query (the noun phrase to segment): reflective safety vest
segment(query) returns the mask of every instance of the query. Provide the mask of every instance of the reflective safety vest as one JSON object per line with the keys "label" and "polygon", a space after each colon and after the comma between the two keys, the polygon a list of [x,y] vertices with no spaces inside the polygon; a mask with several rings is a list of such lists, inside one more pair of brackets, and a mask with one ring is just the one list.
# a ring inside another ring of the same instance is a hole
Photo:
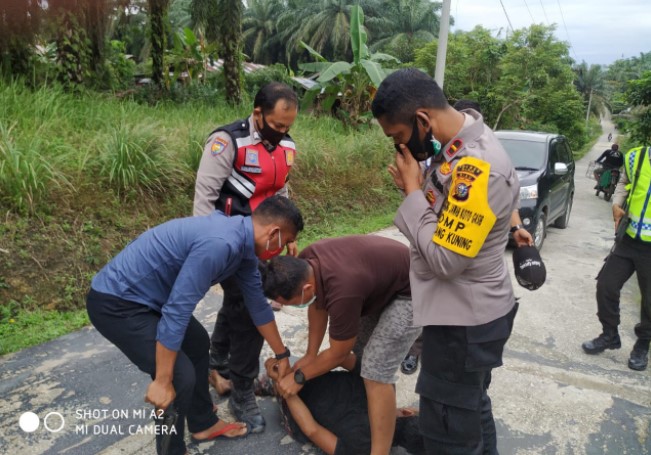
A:
{"label": "reflective safety vest", "polygon": [[218,199],[215,203],[216,209],[225,212],[227,207],[230,215],[250,215],[263,200],[275,194],[284,187],[288,179],[288,175],[294,162],[296,145],[287,133],[278,146],[273,151],[268,151],[261,141],[253,145],[253,138],[250,132],[249,119],[244,119],[219,128],[212,132],[223,131],[229,134],[236,149],[233,166],[231,174],[224,183]]}
{"label": "reflective safety vest", "polygon": [[[630,237],[651,243],[651,165],[649,155],[651,148],[647,148],[646,153],[642,154],[644,147],[637,147],[629,151],[626,156],[625,168],[629,182],[627,188],[629,195],[627,200],[630,222],[626,232]],[[634,193],[631,191],[639,160],[644,154],[644,161],[641,166],[638,181],[635,185]]]}

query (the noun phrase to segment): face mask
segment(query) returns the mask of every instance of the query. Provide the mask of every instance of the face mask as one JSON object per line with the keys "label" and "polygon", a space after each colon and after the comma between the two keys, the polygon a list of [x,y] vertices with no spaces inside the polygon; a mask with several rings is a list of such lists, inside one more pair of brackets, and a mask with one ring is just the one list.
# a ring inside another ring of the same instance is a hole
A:
{"label": "face mask", "polygon": [[[405,144],[410,151],[413,157],[418,161],[424,161],[433,156],[437,155],[441,150],[441,143],[433,137],[431,129],[427,132],[423,141],[421,142],[419,138],[419,133],[417,121],[415,118],[411,136],[407,144]],[[402,153],[398,145],[395,145],[397,151]]]}
{"label": "face mask", "polygon": [[264,252],[259,255],[260,260],[269,260],[274,257],[278,255],[282,252],[283,247],[282,244],[280,230],[278,233],[278,248],[273,250],[269,250],[269,246],[270,240],[267,240],[266,248]]}
{"label": "face mask", "polygon": [[267,123],[264,115],[262,115],[263,126],[260,131],[262,138],[274,146],[277,146],[285,136],[286,132],[281,132],[274,129]]}
{"label": "face mask", "polygon": [[303,302],[299,305],[296,305],[297,308],[305,308],[312,304],[316,299],[316,294],[314,294],[312,298],[307,302],[303,303],[304,301],[304,288],[302,289],[301,302]]}

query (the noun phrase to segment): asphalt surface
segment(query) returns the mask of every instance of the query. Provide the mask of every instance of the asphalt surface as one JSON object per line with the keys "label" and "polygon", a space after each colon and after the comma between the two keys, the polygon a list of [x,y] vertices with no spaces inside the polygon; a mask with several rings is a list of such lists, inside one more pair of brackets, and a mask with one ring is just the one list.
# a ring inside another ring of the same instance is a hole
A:
{"label": "asphalt surface", "polygon": [[[542,253],[547,269],[547,282],[541,289],[531,292],[515,285],[521,303],[513,334],[506,348],[504,366],[495,370],[490,392],[498,429],[498,447],[501,454],[651,454],[651,377],[649,371],[637,372],[628,369],[626,363],[635,340],[632,327],[638,321],[640,299],[636,279],[632,277],[622,293],[622,349],[591,356],[583,354],[580,343],[597,335],[601,331],[596,316],[595,277],[612,244],[613,230],[610,204],[593,195],[594,181],[585,177],[587,164],[608,147],[606,136],[613,126],[605,122],[603,137],[586,157],[577,163],[574,205],[569,227],[563,230],[550,228]],[[65,454],[70,455],[155,453],[149,415],[151,407],[142,401],[149,379],[92,328],[87,328],[48,343],[0,358],[0,454]],[[222,440],[188,446],[190,454],[296,454],[319,453],[312,445],[299,445],[285,434],[280,423],[276,400],[265,398],[259,401],[268,424],[265,432],[235,441]],[[293,353],[300,355],[306,345],[306,315],[303,309],[285,308],[276,317],[283,336]],[[221,301],[220,289],[214,288],[200,304],[195,314],[210,332]],[[417,405],[414,376],[402,376],[397,386],[399,405]],[[29,434],[21,429],[18,419],[27,412],[34,412],[40,419],[38,428]],[[215,396],[220,416],[231,419],[226,401]],[[393,228],[379,234],[402,239]],[[511,270],[511,251],[506,251],[505,256]]]}

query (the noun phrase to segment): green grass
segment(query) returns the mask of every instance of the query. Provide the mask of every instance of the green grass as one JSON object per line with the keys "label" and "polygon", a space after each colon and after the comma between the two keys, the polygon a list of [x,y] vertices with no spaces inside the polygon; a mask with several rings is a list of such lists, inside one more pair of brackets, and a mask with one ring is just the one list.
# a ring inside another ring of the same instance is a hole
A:
{"label": "green grass", "polygon": [[[148,105],[96,93],[68,94],[54,87],[29,90],[19,83],[0,84],[0,209],[3,215],[0,225],[0,331],[3,354],[45,341],[84,325],[84,297],[93,275],[131,240],[147,229],[170,219],[191,215],[195,176],[206,137],[216,127],[248,116],[252,106],[232,107],[220,103],[190,102],[183,104],[168,102]],[[302,211],[306,226],[298,241],[301,248],[323,237],[372,232],[390,225],[400,198],[385,168],[393,157],[393,147],[377,126],[356,131],[344,128],[338,120],[300,113],[291,133],[298,146],[296,163],[290,177],[290,195]]]}
{"label": "green grass", "polygon": [[11,317],[0,322],[0,355],[6,354],[49,341],[53,339],[71,332],[89,324],[88,316],[85,310],[78,310],[65,312],[38,310],[19,310]]}
{"label": "green grass", "polygon": [[586,134],[587,139],[583,146],[577,150],[573,150],[573,153],[575,160],[579,160],[589,152],[595,144],[602,133],[602,129],[599,122],[595,117],[591,117],[589,122],[588,127]]}

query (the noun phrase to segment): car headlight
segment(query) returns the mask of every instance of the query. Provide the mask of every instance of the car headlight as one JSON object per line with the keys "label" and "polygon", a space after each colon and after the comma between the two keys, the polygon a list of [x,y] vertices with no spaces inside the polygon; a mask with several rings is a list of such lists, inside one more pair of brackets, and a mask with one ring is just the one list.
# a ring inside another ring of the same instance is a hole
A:
{"label": "car headlight", "polygon": [[538,195],[538,191],[537,184],[520,188],[520,198],[521,200],[532,199],[537,199]]}

